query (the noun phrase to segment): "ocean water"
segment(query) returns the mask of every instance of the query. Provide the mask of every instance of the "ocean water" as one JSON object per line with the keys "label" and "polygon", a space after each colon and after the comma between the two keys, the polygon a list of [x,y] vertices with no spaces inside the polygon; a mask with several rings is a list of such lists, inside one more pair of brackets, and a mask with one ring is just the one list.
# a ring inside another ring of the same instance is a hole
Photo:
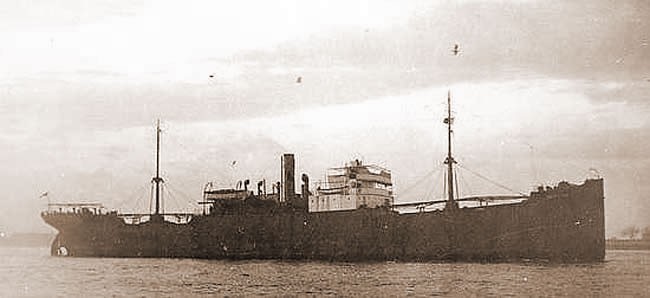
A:
{"label": "ocean water", "polygon": [[287,296],[501,296],[650,297],[650,251],[607,251],[606,262],[591,264],[502,263],[494,264],[460,263],[409,263],[389,262],[367,263],[341,263],[286,261],[237,261],[173,259],[58,258],[49,256],[48,248],[0,248],[0,297],[112,297],[116,296],[135,297],[249,296],[254,295]]}

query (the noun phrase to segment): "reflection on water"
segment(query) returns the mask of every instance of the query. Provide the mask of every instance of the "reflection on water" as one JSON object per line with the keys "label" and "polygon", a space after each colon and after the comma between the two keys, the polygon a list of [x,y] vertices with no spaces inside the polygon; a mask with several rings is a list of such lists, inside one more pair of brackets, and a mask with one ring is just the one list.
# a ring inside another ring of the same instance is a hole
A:
{"label": "reflection on water", "polygon": [[608,251],[606,262],[591,264],[543,264],[513,263],[489,264],[459,263],[339,263],[284,261],[230,261],[175,259],[58,258],[49,256],[48,248],[0,248],[0,297],[32,296],[188,296],[229,295],[279,295],[384,296],[423,295],[478,296],[646,296],[650,295],[650,251]]}

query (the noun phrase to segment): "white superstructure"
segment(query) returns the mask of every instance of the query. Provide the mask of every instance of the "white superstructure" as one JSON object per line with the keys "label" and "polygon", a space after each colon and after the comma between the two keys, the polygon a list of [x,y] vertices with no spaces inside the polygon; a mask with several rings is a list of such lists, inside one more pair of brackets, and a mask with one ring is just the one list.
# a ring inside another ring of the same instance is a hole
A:
{"label": "white superstructure", "polygon": [[360,208],[374,208],[384,206],[392,206],[393,202],[393,197],[391,175],[389,170],[373,165],[364,165],[358,160],[354,160],[344,167],[328,169],[326,181],[318,184],[315,195],[309,198],[309,212],[318,212],[348,210],[352,210]]}

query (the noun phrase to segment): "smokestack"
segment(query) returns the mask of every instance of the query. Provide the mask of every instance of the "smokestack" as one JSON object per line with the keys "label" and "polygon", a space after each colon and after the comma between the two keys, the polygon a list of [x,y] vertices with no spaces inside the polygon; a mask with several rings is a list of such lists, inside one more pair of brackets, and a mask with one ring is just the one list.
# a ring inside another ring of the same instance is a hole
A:
{"label": "smokestack", "polygon": [[282,190],[280,192],[280,202],[290,203],[295,195],[295,169],[294,154],[283,154],[281,160],[281,186]]}

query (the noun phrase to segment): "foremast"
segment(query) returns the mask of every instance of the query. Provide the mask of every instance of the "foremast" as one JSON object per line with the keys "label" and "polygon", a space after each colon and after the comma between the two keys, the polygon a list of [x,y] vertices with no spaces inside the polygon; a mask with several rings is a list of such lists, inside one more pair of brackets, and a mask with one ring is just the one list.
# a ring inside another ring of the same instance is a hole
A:
{"label": "foremast", "polygon": [[152,183],[155,183],[155,210],[152,218],[158,219],[162,219],[160,211],[161,200],[160,199],[160,191],[161,185],[164,181],[160,176],[159,158],[160,156],[160,135],[161,131],[160,126],[160,121],[158,118],[156,129],[156,176],[152,178]]}
{"label": "foremast", "polygon": [[456,162],[452,155],[452,125],[453,119],[451,115],[451,100],[450,91],[448,91],[447,106],[447,116],[444,120],[444,123],[447,124],[448,131],[448,151],[447,156],[444,162],[447,166],[447,186],[448,196],[447,201],[445,206],[445,210],[454,210],[458,209],[458,204],[454,197],[454,175],[453,166]]}

